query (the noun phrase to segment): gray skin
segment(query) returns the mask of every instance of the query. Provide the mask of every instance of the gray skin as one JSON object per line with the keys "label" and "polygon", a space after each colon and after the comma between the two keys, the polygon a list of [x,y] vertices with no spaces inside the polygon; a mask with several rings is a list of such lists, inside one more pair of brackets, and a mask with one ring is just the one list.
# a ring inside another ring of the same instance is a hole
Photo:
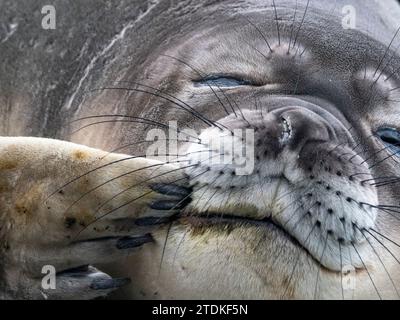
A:
{"label": "gray skin", "polygon": [[[134,85],[141,83],[178,98],[188,104],[203,116],[224,125],[227,129],[251,127],[256,128],[256,151],[258,168],[267,172],[265,176],[254,172],[248,185],[245,177],[236,180],[242,191],[229,192],[234,180],[225,180],[218,186],[214,178],[222,169],[212,167],[199,183],[212,186],[204,197],[194,176],[207,166],[186,171],[189,180],[185,186],[193,186],[192,203],[181,213],[188,216],[152,231],[154,242],[120,263],[96,266],[114,276],[130,277],[133,284],[119,291],[118,297],[137,298],[399,298],[397,288],[400,282],[399,266],[392,254],[399,256],[398,247],[373,233],[390,251],[376,241],[369,247],[359,229],[374,227],[398,244],[400,225],[396,213],[378,210],[371,205],[367,210],[358,208],[364,202],[375,205],[398,205],[398,184],[392,184],[379,188],[347,180],[351,175],[367,172],[367,179],[396,175],[399,166],[387,150],[379,152],[384,146],[380,140],[370,136],[381,127],[398,127],[399,117],[396,87],[400,86],[397,70],[400,58],[395,51],[400,42],[397,37],[387,51],[398,26],[400,7],[395,1],[311,1],[306,14],[306,0],[290,1],[276,0],[277,26],[273,4],[262,1],[163,1],[155,2],[137,1],[100,4],[95,1],[54,2],[57,12],[57,30],[42,30],[40,9],[46,2],[2,1],[0,14],[4,29],[0,35],[1,70],[0,74],[1,136],[49,137],[69,141],[108,151],[128,144],[122,151],[127,154],[142,155],[147,145],[133,143],[143,140],[151,126],[116,122],[92,126],[72,135],[77,126],[69,122],[80,117],[107,114],[120,114],[143,117],[165,123],[176,119],[182,128],[190,127],[207,134],[207,124],[167,100],[131,88],[155,92],[151,89]],[[213,75],[228,75],[249,81],[251,85],[220,88],[199,87],[196,81]],[[344,263],[356,266],[356,289],[343,289],[340,270]],[[342,29],[342,7],[350,4],[356,8],[356,30]],[[291,202],[278,203],[275,197],[300,188],[297,200],[301,209],[282,209]],[[338,221],[340,210],[356,227],[351,231],[332,222],[325,211],[334,208],[333,216]],[[303,223],[300,218],[307,213],[306,203],[321,203],[317,217]],[[284,132],[281,117],[290,119],[290,141],[284,145],[277,143]],[[343,197],[324,193],[330,183],[343,193]],[[285,223],[294,214],[299,215],[298,226]],[[234,218],[218,219],[204,215],[209,212]],[[83,284],[82,294],[91,299],[94,295]],[[342,255],[342,248],[351,250],[357,248],[350,257]],[[322,226],[314,237],[312,232],[318,221]],[[356,203],[353,208],[345,202],[349,197]],[[245,121],[235,113],[244,110]],[[233,168],[229,167],[221,175],[230,174]],[[12,24],[17,24],[15,32],[9,29]],[[258,108],[269,115],[264,119]],[[184,143],[181,151],[191,146]]]}

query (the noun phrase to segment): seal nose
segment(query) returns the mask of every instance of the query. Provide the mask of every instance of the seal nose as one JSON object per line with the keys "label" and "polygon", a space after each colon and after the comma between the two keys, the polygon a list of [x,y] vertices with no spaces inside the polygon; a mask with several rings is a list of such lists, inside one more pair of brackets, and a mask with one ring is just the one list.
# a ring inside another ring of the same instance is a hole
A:
{"label": "seal nose", "polygon": [[275,114],[275,119],[280,122],[279,125],[280,131],[279,138],[279,142],[282,148],[288,147],[292,150],[300,150],[306,143],[319,141],[321,142],[325,142],[332,138],[334,132],[329,123],[324,118],[310,110],[300,107],[293,107],[293,108],[282,110],[278,110]]}

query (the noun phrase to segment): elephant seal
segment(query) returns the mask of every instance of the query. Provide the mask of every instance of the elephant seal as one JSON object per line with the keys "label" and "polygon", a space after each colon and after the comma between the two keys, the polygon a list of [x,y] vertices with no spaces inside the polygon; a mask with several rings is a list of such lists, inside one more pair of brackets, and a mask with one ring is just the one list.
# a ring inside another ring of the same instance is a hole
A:
{"label": "elephant seal", "polygon": [[[76,143],[30,138],[2,138],[2,203],[3,238],[1,284],[5,297],[91,298],[107,294],[131,278],[132,284],[119,290],[115,297],[134,298],[289,299],[399,299],[399,246],[398,159],[400,139],[397,111],[399,88],[399,4],[394,1],[335,1],[278,0],[274,1],[216,1],[171,3],[167,1],[121,3],[117,8],[93,7],[89,4],[56,3],[59,21],[53,34],[32,28],[38,16],[22,24],[17,18],[9,29],[1,72],[3,136],[51,137]],[[165,129],[168,124],[178,135],[158,139],[176,147],[176,154],[167,150],[161,162],[141,158],[149,151],[148,133],[155,128]],[[39,268],[43,265],[56,265],[59,289],[44,291],[40,286]],[[2,15],[19,16],[14,12],[36,12],[40,4],[15,4]],[[81,280],[74,286],[67,285],[77,274]],[[345,19],[355,19],[355,24],[349,29]],[[231,161],[211,161],[213,157],[224,157]],[[102,162],[110,156],[112,165]]]}

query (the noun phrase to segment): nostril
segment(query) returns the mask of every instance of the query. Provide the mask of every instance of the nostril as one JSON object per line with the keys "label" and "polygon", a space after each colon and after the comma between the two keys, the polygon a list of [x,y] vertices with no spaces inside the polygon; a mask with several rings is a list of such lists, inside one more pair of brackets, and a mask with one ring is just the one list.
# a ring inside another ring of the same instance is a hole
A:
{"label": "nostril", "polygon": [[282,131],[280,141],[282,144],[286,144],[291,137],[292,135],[292,130],[290,122],[286,119],[287,118],[282,117],[281,118]]}

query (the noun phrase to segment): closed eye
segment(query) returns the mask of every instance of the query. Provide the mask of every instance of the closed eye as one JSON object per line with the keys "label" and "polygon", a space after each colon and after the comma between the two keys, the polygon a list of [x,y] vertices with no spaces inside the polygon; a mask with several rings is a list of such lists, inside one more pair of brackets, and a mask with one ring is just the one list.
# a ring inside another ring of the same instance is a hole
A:
{"label": "closed eye", "polygon": [[218,76],[211,76],[203,78],[199,80],[194,80],[193,82],[195,87],[207,87],[211,86],[220,87],[231,87],[248,86],[253,85],[250,81],[230,76],[220,76],[216,75]]}

